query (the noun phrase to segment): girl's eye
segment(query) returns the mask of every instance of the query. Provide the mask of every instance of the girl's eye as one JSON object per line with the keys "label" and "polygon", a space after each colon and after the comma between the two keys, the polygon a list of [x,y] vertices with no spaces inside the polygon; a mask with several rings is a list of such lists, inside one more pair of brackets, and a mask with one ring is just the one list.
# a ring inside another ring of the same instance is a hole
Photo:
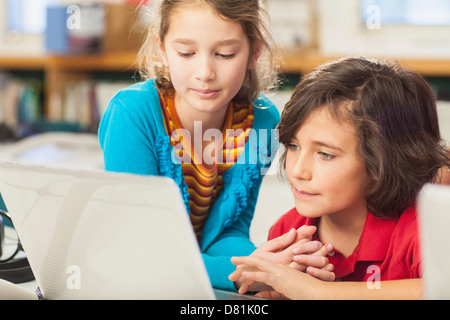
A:
{"label": "girl's eye", "polygon": [[335,159],[335,156],[324,152],[319,152],[320,155],[323,160],[328,161],[333,159],[334,157]]}
{"label": "girl's eye", "polygon": [[293,144],[288,144],[287,147],[289,150],[294,151],[298,150],[299,148],[297,145]]}
{"label": "girl's eye", "polygon": [[221,58],[226,59],[230,59],[234,57],[236,55],[234,54],[223,54],[217,53],[218,54],[215,54]]}
{"label": "girl's eye", "polygon": [[194,53],[186,52],[178,52],[178,55],[181,57],[187,58],[192,56],[193,54],[194,56]]}

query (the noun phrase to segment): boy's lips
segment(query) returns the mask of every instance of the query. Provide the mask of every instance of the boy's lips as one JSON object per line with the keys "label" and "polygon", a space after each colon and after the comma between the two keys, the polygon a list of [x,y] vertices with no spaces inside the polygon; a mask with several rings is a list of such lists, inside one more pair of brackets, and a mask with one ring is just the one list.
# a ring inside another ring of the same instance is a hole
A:
{"label": "boy's lips", "polygon": [[296,196],[303,197],[312,197],[320,195],[318,193],[314,193],[308,192],[304,190],[299,190],[296,188],[294,188],[294,192]]}

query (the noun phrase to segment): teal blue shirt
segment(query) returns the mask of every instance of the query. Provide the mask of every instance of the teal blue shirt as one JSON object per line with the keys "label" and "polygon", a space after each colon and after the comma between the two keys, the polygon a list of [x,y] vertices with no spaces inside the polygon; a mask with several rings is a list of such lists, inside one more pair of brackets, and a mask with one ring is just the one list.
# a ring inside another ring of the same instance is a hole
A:
{"label": "teal blue shirt", "polygon": [[[209,215],[201,234],[200,246],[206,267],[213,287],[228,290],[235,290],[233,283],[228,280],[228,275],[234,271],[234,266],[230,260],[231,256],[250,255],[256,248],[249,238],[249,230],[263,176],[276,152],[278,147],[277,139],[274,135],[274,131],[279,121],[279,113],[275,105],[265,96],[261,95],[254,103],[254,120],[252,129],[244,151],[233,166],[223,174],[224,187],[211,207]],[[170,144],[170,138],[166,131],[158,94],[153,80],[149,80],[131,86],[117,93],[112,99],[101,121],[98,134],[104,157],[105,170],[147,175],[158,175],[172,178],[180,186],[186,206],[188,207],[189,197],[179,161],[174,159],[173,148]]]}

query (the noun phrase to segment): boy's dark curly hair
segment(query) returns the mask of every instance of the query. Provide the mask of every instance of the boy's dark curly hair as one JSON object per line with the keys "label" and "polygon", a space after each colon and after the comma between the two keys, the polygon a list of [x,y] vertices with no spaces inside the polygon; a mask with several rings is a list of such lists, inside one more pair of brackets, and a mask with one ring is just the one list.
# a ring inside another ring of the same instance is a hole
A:
{"label": "boy's dark curly hair", "polygon": [[[435,95],[425,79],[417,73],[402,68],[396,63],[358,57],[344,59],[323,65],[301,80],[283,111],[279,128],[280,142],[287,146],[310,114],[320,108],[326,108],[339,121],[352,121],[359,141],[359,154],[365,163],[368,176],[371,180],[366,196],[367,208],[375,216],[390,217],[398,216],[408,207],[413,205],[418,193],[425,183],[433,182],[441,167],[450,165],[450,158],[445,143],[441,138],[439,127]],[[281,164],[284,169],[286,153],[283,153]]]}

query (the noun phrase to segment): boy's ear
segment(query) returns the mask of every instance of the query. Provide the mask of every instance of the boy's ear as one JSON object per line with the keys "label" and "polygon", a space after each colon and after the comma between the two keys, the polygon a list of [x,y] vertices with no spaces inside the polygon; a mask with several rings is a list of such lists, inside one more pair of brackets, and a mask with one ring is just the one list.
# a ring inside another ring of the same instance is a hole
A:
{"label": "boy's ear", "polygon": [[252,69],[256,67],[257,62],[262,52],[263,48],[263,43],[260,41],[258,41],[258,42],[254,44],[252,54],[249,60],[248,69]]}
{"label": "boy's ear", "polygon": [[154,35],[155,40],[157,44],[158,49],[162,62],[164,66],[168,67],[168,61],[165,49],[164,44],[161,40],[160,34],[157,31]]}

